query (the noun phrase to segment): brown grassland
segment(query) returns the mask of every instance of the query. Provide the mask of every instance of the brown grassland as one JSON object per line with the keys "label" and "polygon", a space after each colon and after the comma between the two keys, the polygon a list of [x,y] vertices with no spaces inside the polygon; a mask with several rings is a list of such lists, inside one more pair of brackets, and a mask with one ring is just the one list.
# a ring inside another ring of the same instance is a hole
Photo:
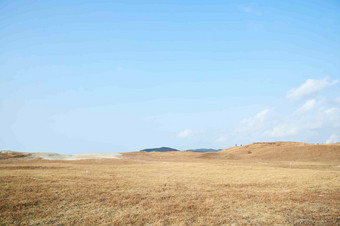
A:
{"label": "brown grassland", "polygon": [[[126,225],[230,225],[258,224],[319,225],[340,225],[340,172],[339,145],[333,149],[326,146],[328,159],[313,153],[310,159],[291,162],[288,157],[274,160],[265,155],[263,160],[258,150],[262,149],[268,151],[265,147],[253,148],[244,146],[239,148],[241,155],[255,155],[254,159],[246,156],[242,159],[236,156],[235,148],[217,153],[172,152],[166,153],[125,153],[122,159],[111,159],[68,161],[24,160],[13,158],[0,160],[0,225],[74,224],[91,225],[103,224]],[[306,146],[311,149],[315,146]],[[334,152],[333,156],[328,152]]]}

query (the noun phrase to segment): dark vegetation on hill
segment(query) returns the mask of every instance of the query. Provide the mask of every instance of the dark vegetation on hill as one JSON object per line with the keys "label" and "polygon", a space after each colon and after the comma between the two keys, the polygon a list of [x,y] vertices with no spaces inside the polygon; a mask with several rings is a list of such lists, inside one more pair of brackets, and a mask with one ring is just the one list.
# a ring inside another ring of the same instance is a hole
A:
{"label": "dark vegetation on hill", "polygon": [[179,151],[179,150],[167,147],[162,147],[158,148],[154,148],[144,149],[140,151],[142,152],[164,152],[175,151]]}

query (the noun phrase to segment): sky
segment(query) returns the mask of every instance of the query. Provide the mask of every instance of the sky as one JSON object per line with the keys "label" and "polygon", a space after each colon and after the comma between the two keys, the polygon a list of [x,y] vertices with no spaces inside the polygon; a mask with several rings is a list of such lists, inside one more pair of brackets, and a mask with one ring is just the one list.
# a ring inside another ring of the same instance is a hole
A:
{"label": "sky", "polygon": [[340,142],[340,2],[336,0],[283,1],[263,0],[252,1],[208,0],[144,0],[89,1],[85,0],[31,1],[0,0],[0,149],[29,152],[54,152],[66,154],[91,153],[98,152],[103,153],[137,151],[146,148],[166,146],[182,150],[197,148],[227,148],[235,145],[272,141],[296,141],[312,143],[327,143]]}

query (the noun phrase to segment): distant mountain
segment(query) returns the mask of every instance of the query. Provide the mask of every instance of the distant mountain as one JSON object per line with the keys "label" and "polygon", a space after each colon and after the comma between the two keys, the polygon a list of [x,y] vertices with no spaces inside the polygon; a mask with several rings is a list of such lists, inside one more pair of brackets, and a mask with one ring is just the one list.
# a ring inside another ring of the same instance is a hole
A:
{"label": "distant mountain", "polygon": [[185,151],[200,152],[218,152],[222,150],[223,149],[214,149],[208,148],[210,149],[206,148],[203,148],[199,149],[195,149],[187,150]]}
{"label": "distant mountain", "polygon": [[167,147],[162,147],[158,148],[154,148],[146,149],[141,150],[141,152],[164,152],[175,151],[179,151],[179,150]]}

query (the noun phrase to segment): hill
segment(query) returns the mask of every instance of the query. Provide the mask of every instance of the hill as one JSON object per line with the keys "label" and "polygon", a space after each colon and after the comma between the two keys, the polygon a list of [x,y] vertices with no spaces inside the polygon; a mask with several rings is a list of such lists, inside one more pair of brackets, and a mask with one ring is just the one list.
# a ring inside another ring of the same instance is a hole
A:
{"label": "hill", "polygon": [[328,144],[311,144],[299,142],[260,142],[242,146],[228,148],[220,151],[213,149],[197,149],[185,151],[180,151],[176,149],[165,147],[145,149],[138,152],[122,153],[95,153],[89,154],[67,155],[52,153],[28,153],[9,151],[0,151],[0,160],[11,159],[22,159],[26,160],[35,159],[60,160],[72,160],[91,159],[112,158],[143,159],[154,160],[165,159],[173,161],[177,161],[181,160],[190,161],[207,159],[216,160],[268,161],[309,161],[332,162],[340,162],[340,143]]}
{"label": "hill", "polygon": [[12,151],[6,150],[0,150],[0,159],[4,159],[21,158],[30,156],[30,153],[25,153]]}
{"label": "hill", "polygon": [[340,161],[340,143],[330,144],[311,144],[299,142],[261,142],[259,143],[255,143],[243,146],[233,147],[225,149],[217,153],[205,153],[201,158],[220,158],[234,160],[257,160],[280,161]]}
{"label": "hill", "polygon": [[9,159],[17,159],[32,160],[36,159],[55,160],[75,160],[92,159],[113,158],[119,159],[121,155],[122,154],[116,153],[91,153],[83,154],[69,155],[54,153],[42,153],[44,152],[29,153],[17,152],[13,151],[1,150],[0,153],[0,160]]}

